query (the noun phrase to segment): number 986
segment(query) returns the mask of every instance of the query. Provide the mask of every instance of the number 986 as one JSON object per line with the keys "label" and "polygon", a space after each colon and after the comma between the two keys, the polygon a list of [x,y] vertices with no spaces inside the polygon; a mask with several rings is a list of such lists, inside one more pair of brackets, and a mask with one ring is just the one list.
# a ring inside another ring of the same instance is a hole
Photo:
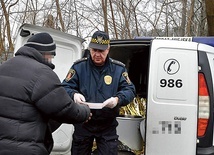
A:
{"label": "number 986", "polygon": [[175,79],[171,79],[165,80],[167,79],[161,79],[160,82],[160,87],[167,87],[171,88],[175,87],[180,88],[183,86],[182,81],[181,79],[173,80]]}

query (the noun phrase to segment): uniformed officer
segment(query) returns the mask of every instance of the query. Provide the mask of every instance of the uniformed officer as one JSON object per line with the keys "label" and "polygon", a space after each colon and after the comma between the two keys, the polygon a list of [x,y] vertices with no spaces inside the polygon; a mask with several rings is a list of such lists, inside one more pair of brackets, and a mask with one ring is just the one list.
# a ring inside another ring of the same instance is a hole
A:
{"label": "uniformed officer", "polygon": [[102,104],[107,105],[100,109],[91,109],[92,115],[91,120],[86,123],[78,124],[74,124],[75,130],[73,135],[73,139],[71,153],[73,155],[90,155],[92,151],[93,142],[96,141],[97,148],[98,154],[107,155],[117,155],[118,136],[116,132],[116,128],[118,124],[116,118],[119,113],[119,108],[128,104],[134,99],[135,95],[135,87],[128,77],[128,74],[124,64],[118,61],[111,59],[108,55],[110,47],[110,42],[108,34],[102,31],[96,31],[93,35],[91,41],[89,45],[90,50],[90,54],[88,56],[77,61],[73,64],[68,73],[67,76],[63,82],[63,85],[70,97],[74,99],[75,102],[81,104],[85,104],[85,102],[90,102],[98,104]]}

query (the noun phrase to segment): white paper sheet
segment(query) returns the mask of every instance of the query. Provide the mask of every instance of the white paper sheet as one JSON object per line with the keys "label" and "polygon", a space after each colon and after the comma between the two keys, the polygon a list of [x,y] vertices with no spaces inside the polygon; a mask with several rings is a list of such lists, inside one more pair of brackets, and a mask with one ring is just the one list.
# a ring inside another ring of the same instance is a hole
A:
{"label": "white paper sheet", "polygon": [[101,109],[105,106],[107,106],[103,103],[96,103],[88,102],[84,102],[84,104],[88,105],[90,109]]}

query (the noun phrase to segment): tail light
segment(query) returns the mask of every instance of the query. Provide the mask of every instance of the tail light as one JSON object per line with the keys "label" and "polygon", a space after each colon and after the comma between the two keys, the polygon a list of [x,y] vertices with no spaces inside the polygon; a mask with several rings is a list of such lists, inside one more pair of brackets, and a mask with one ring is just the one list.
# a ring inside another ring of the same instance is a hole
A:
{"label": "tail light", "polygon": [[198,135],[199,137],[204,136],[205,133],[208,125],[208,121],[210,113],[210,102],[208,90],[205,78],[203,73],[199,73],[199,109],[198,126]]}

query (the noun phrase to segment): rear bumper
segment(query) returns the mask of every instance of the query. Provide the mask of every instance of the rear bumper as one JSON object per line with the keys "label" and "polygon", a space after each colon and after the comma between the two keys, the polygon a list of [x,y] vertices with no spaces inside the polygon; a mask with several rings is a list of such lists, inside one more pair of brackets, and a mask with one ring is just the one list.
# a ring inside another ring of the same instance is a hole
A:
{"label": "rear bumper", "polygon": [[210,147],[203,148],[197,147],[197,155],[214,155],[214,146]]}

